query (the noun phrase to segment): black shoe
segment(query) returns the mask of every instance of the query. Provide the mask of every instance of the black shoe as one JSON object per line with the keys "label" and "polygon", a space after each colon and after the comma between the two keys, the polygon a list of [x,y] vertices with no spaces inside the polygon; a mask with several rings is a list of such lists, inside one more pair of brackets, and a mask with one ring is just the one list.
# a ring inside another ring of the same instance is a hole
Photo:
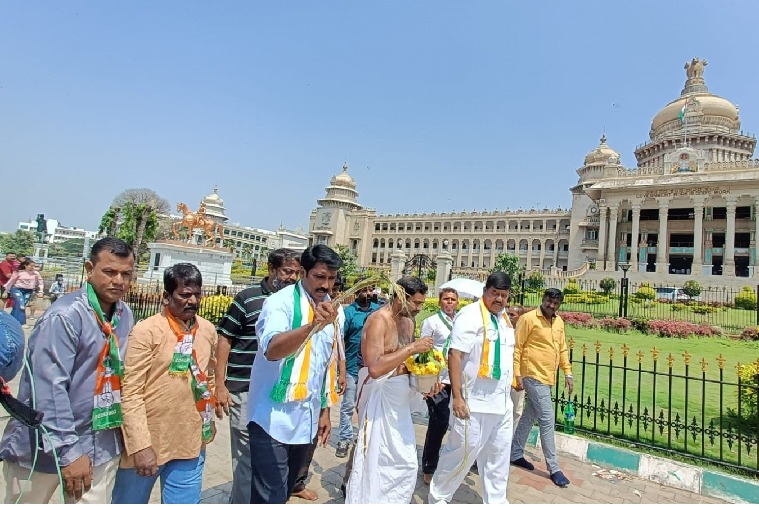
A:
{"label": "black shoe", "polygon": [[567,477],[560,470],[550,475],[552,482],[557,486],[563,488],[567,487],[570,483]]}
{"label": "black shoe", "polygon": [[511,460],[511,464],[525,469],[531,471],[535,470],[534,469],[534,465],[528,461],[523,457],[520,458],[516,460],[512,461]]}
{"label": "black shoe", "polygon": [[346,499],[346,486],[347,485],[343,484],[340,486],[340,490],[342,494],[343,499]]}
{"label": "black shoe", "polygon": [[335,456],[339,458],[345,458],[347,455],[350,443],[348,442],[350,441],[339,441],[336,449]]}

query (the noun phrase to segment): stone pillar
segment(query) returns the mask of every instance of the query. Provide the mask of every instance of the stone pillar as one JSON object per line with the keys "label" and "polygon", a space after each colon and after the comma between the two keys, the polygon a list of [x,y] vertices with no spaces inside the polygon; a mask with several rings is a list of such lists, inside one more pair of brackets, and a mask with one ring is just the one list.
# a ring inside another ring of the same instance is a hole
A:
{"label": "stone pillar", "polygon": [[443,252],[436,257],[437,268],[436,269],[435,286],[431,296],[437,296],[442,285],[448,281],[452,270],[453,262],[453,258],[447,250],[443,250]]}
{"label": "stone pillar", "polygon": [[735,239],[735,225],[736,203],[735,198],[729,198],[726,200],[727,216],[727,223],[725,237],[725,246],[723,260],[723,275],[728,276],[735,276],[735,263],[734,259],[735,253],[734,249]]}
{"label": "stone pillar", "polygon": [[638,271],[639,238],[640,220],[640,213],[641,207],[640,203],[632,203],[632,232],[629,264],[631,263],[630,270],[634,272]]}
{"label": "stone pillar", "polygon": [[599,206],[599,224],[598,247],[598,253],[596,265],[596,269],[604,272],[606,264],[605,262],[606,248],[606,230],[607,226],[606,215],[607,207],[602,205],[603,206]]}
{"label": "stone pillar", "polygon": [[703,268],[703,221],[704,203],[703,199],[696,199],[694,202],[694,241],[693,258],[691,270],[691,274],[696,275],[701,275]]}
{"label": "stone pillar", "polygon": [[759,246],[756,244],[759,243],[759,198],[755,203],[754,219],[755,219],[754,246],[752,254],[752,265],[754,266],[753,273],[753,278],[759,278],[759,268],[756,267],[759,266]]}
{"label": "stone pillar", "polygon": [[546,252],[546,247],[545,240],[541,240],[541,248],[539,261],[540,263],[539,268],[542,270],[544,267],[544,263]]}
{"label": "stone pillar", "polygon": [[397,249],[390,257],[391,261],[391,280],[396,281],[403,276],[403,271],[407,257],[401,249]]}
{"label": "stone pillar", "polygon": [[668,274],[668,256],[667,252],[668,248],[667,223],[669,202],[666,198],[659,200],[659,226],[656,261],[656,270],[657,274]]}
{"label": "stone pillar", "polygon": [[609,226],[609,233],[607,241],[608,254],[606,256],[606,271],[615,271],[616,261],[617,233],[617,225],[619,208],[617,203],[614,207],[610,207]]}

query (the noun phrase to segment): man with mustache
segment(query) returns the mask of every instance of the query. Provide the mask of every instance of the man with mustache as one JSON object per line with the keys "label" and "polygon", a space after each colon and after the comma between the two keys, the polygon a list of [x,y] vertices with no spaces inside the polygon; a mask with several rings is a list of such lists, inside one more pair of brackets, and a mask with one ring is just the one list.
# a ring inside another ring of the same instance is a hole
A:
{"label": "man with mustache", "polygon": [[397,282],[404,292],[395,294],[392,301],[370,315],[364,325],[361,349],[365,366],[359,371],[357,402],[359,424],[357,441],[353,458],[353,465],[346,492],[346,504],[385,503],[410,504],[416,482],[418,463],[410,402],[416,392],[411,389],[405,361],[411,356],[433,349],[433,337],[424,337],[414,342],[415,317],[424,305],[427,287],[418,277],[404,276]]}
{"label": "man with mustache", "polygon": [[325,447],[331,431],[328,405],[336,397],[338,343],[339,333],[336,322],[338,311],[329,296],[343,261],[335,251],[324,245],[315,245],[305,250],[301,256],[301,278],[296,284],[281,289],[266,300],[256,326],[259,343],[259,355],[252,365],[248,407],[252,478],[250,504],[285,503],[294,489],[315,437]]}
{"label": "man with mustache", "polygon": [[217,344],[215,325],[196,315],[202,295],[202,276],[197,267],[188,263],[178,263],[164,271],[163,311],[140,322],[133,329],[126,352],[122,395],[124,423],[122,427],[125,449],[116,478],[113,496],[113,504],[136,503],[147,504],[156,479],[161,477],[161,502],[165,504],[197,504],[200,498],[206,444],[212,442],[216,431],[213,419],[214,403],[213,355]]}
{"label": "man with mustache", "polygon": [[[251,369],[259,348],[259,339],[255,327],[266,299],[279,290],[296,282],[300,269],[299,254],[292,250],[281,248],[271,252],[268,257],[268,276],[258,284],[245,289],[237,294],[217,328],[219,343],[216,355],[216,414],[220,419],[225,412],[229,417],[233,475],[230,504],[250,504],[251,460],[247,426],[248,422],[247,407]],[[315,492],[304,487],[299,496],[308,499],[315,496]]]}
{"label": "man with mustache", "polygon": [[66,502],[109,503],[122,446],[121,436],[118,429],[121,424],[121,411],[117,402],[113,402],[110,409],[102,411],[97,400],[119,391],[121,364],[128,336],[134,323],[131,310],[121,299],[127,294],[134,270],[134,256],[131,246],[116,238],[102,238],[94,244],[86,264],[87,282],[83,288],[62,297],[40,318],[29,337],[28,358],[30,367],[21,377],[18,399],[29,406],[34,398],[35,408],[44,414],[43,422],[48,434],[34,432],[13,418],[8,422],[0,447],[6,491],[3,503],[48,503],[59,485],[58,465],[62,476]]}

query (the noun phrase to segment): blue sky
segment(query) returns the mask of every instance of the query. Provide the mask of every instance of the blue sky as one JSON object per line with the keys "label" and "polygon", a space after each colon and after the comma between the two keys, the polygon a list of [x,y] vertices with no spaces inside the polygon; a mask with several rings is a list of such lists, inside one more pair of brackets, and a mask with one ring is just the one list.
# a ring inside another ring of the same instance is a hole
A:
{"label": "blue sky", "polygon": [[328,182],[346,160],[357,182],[361,203],[382,213],[567,206],[584,155],[596,146],[603,129],[625,165],[635,166],[634,147],[647,140],[652,116],[680,93],[686,76],[682,65],[696,55],[709,61],[704,77],[711,91],[738,104],[744,131],[759,131],[759,99],[756,93],[757,2],[712,1],[462,1],[401,1],[261,2],[257,1],[3,2],[0,6],[0,171],[3,184],[0,230],[8,230],[41,212],[66,224],[94,229],[113,197],[125,188],[149,186],[171,202],[186,201],[193,209],[217,184],[231,221],[262,228],[304,226]]}

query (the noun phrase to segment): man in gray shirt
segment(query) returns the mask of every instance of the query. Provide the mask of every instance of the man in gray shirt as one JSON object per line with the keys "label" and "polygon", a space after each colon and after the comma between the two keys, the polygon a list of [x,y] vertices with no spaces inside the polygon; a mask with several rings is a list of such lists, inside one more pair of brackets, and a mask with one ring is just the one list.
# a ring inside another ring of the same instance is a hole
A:
{"label": "man in gray shirt", "polygon": [[31,430],[15,420],[10,420],[0,442],[0,459],[4,460],[3,471],[6,487],[4,503],[48,503],[59,485],[57,465],[61,472],[67,503],[109,503],[122,447],[121,433],[120,382],[127,339],[134,323],[132,312],[121,299],[127,294],[134,270],[134,256],[131,247],[119,239],[105,238],[95,242],[86,265],[88,282],[82,289],[62,297],[40,318],[30,336],[28,358],[32,374],[25,370],[20,382],[18,399],[44,413],[43,430]]}

